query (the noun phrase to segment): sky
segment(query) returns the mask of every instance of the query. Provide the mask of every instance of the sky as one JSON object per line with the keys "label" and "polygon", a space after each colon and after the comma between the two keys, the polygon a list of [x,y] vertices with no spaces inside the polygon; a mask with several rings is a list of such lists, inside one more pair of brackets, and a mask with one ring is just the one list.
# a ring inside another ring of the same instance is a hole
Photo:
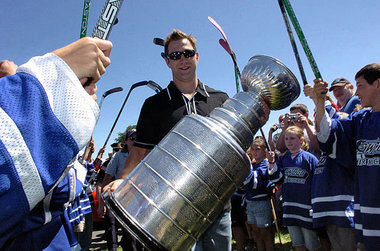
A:
{"label": "sky", "polygon": [[[125,0],[118,15],[119,23],[113,27],[109,39],[113,44],[111,63],[106,73],[98,83],[98,101],[105,91],[118,86],[124,87],[124,91],[110,95],[104,100],[99,121],[93,134],[96,152],[102,147],[130,87],[137,82],[151,79],[165,88],[172,78],[170,70],[160,55],[163,48],[152,43],[154,37],[164,38],[175,28],[183,31],[196,37],[199,55],[198,78],[209,86],[224,91],[231,97],[236,93],[233,65],[231,58],[217,41],[222,38],[218,30],[206,19],[209,15],[220,24],[226,34],[232,49],[236,52],[238,66],[242,72],[250,57],[257,55],[267,55],[278,59],[293,72],[302,87],[302,82],[289,39],[278,4],[277,0],[194,0],[190,1],[178,0]],[[301,27],[323,78],[329,82],[338,77],[345,77],[354,83],[354,74],[365,65],[379,61],[380,43],[380,25],[379,18],[380,0],[320,0],[316,1],[290,0]],[[29,58],[47,53],[71,43],[79,38],[84,0],[41,0],[37,1],[15,0],[1,0],[0,17],[0,60],[9,59],[19,65],[26,62]],[[140,109],[145,99],[155,93],[147,87],[143,86],[133,90],[128,100],[111,137],[108,146],[117,137],[117,133],[125,131],[126,127],[137,123]],[[106,1],[92,0],[87,34],[91,37],[92,31]],[[309,83],[315,78],[299,42],[296,37],[299,52]],[[270,126],[277,122],[279,115],[288,112],[289,108],[278,111],[272,111],[263,131],[267,134]],[[301,103],[307,105],[311,114],[314,108],[313,103],[301,92],[300,97],[292,104]]]}

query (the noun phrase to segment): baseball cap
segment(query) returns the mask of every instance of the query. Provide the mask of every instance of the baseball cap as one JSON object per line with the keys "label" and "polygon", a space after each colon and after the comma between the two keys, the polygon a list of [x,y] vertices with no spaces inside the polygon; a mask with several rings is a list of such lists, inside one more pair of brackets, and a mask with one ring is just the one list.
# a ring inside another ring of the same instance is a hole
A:
{"label": "baseball cap", "polygon": [[132,134],[136,133],[136,129],[131,129],[127,131],[126,135],[126,139],[128,139]]}
{"label": "baseball cap", "polygon": [[117,149],[118,150],[122,148],[122,146],[120,142],[119,143],[115,142],[116,143],[111,144],[111,146],[113,149]]}
{"label": "baseball cap", "polygon": [[338,78],[336,79],[332,82],[330,87],[329,89],[330,93],[333,89],[333,88],[347,85],[347,84],[351,84],[350,81],[346,80],[348,79],[342,78]]}

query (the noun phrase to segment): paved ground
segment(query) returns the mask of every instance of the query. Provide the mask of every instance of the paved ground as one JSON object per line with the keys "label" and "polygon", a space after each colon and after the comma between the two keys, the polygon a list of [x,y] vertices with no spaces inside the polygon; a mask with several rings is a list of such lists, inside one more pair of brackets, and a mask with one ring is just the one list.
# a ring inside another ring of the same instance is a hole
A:
{"label": "paved ground", "polygon": [[[94,251],[107,250],[107,243],[104,235],[105,231],[104,230],[101,222],[97,222],[95,223],[94,223],[92,235],[92,242],[90,248],[90,250]],[[122,236],[121,228],[120,230],[119,228],[118,235],[118,241],[120,241]],[[121,247],[118,248],[118,249],[119,250]]]}
{"label": "paved ground", "polygon": [[93,231],[92,236],[92,240],[91,247],[90,245],[91,250],[107,250],[107,247],[104,235],[104,231],[102,228],[102,227],[101,223],[94,223]]}

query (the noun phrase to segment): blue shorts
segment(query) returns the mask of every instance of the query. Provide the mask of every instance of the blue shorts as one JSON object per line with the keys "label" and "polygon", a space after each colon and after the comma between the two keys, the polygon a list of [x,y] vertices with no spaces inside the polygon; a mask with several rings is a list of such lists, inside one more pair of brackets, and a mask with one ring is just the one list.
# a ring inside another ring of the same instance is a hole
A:
{"label": "blue shorts", "polygon": [[247,223],[250,224],[255,224],[257,227],[262,228],[268,227],[271,225],[272,221],[271,210],[271,206],[270,199],[266,199],[268,200],[258,201],[248,201],[247,199],[247,205],[246,209],[247,215]]}
{"label": "blue shorts", "polygon": [[316,231],[297,226],[287,226],[288,230],[292,243],[294,247],[300,246],[304,246],[309,250],[315,250],[320,248],[321,247],[318,236]]}

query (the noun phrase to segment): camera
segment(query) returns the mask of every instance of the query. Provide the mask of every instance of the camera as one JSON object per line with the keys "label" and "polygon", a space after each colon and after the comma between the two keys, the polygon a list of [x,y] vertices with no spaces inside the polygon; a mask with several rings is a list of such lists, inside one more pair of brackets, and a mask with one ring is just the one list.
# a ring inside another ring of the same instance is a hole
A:
{"label": "camera", "polygon": [[289,116],[289,118],[293,120],[297,120],[299,118],[298,114],[292,113],[290,113]]}

